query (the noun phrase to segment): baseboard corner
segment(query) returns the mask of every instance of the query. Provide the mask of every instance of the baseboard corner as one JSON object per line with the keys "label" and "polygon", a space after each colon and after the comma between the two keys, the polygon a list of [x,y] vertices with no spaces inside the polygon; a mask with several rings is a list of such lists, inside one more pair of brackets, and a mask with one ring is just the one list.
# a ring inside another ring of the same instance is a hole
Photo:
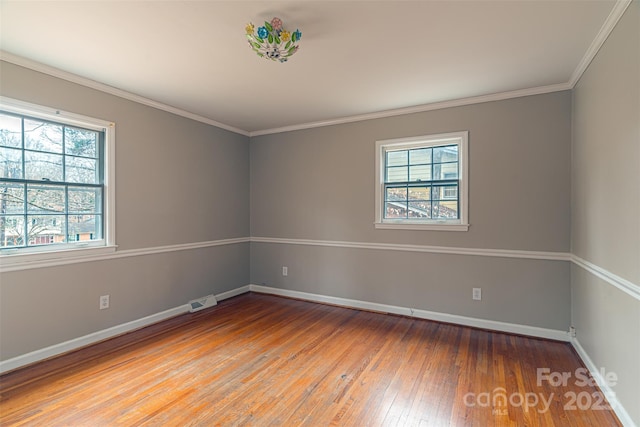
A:
{"label": "baseboard corner", "polygon": [[580,343],[576,337],[571,337],[570,343],[578,354],[580,358],[597,384],[604,394],[609,404],[624,427],[637,427],[637,426],[629,414],[621,403],[617,398],[616,394],[602,374],[600,370],[595,364]]}

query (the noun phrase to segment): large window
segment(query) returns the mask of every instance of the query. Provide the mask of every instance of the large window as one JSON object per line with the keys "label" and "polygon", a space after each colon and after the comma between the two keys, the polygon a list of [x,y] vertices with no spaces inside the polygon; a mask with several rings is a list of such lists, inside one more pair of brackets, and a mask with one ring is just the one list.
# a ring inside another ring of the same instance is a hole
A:
{"label": "large window", "polygon": [[467,132],[452,133],[390,140],[378,141],[376,145],[376,228],[399,228],[464,231],[468,230],[467,211]]}
{"label": "large window", "polygon": [[113,183],[112,170],[113,124],[99,120],[62,112],[3,98],[0,104],[0,255],[28,254],[113,245]]}

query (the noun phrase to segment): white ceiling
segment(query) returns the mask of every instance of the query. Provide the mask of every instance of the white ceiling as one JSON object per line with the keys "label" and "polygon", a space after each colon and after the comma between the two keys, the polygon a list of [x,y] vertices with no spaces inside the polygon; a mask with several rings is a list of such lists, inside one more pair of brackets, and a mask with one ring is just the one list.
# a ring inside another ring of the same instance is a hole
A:
{"label": "white ceiling", "polygon": [[[539,92],[571,87],[610,28],[613,14],[622,7],[613,0],[338,1],[15,1],[0,0],[0,48],[7,54],[53,67],[249,133],[485,95],[535,88]],[[271,62],[254,55],[247,43],[243,27],[250,21],[258,24],[275,16],[282,18],[285,28],[303,31],[299,52],[286,63]]]}

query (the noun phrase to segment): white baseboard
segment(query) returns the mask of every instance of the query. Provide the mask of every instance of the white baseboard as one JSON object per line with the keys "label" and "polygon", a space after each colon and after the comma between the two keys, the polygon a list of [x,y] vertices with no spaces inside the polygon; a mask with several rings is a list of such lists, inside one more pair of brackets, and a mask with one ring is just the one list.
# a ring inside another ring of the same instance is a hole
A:
{"label": "white baseboard", "polygon": [[349,299],[275,288],[253,284],[249,285],[250,291],[289,297],[359,309],[371,310],[414,317],[419,318],[473,327],[523,335],[556,340],[570,342],[576,350],[600,388],[619,419],[625,427],[637,427],[612,390],[602,376],[599,370],[579,343],[577,339],[570,336],[569,332],[489,320],[409,308]]}
{"label": "white baseboard", "polygon": [[637,427],[631,417],[617,398],[616,394],[602,375],[599,369],[591,359],[585,349],[580,344],[577,338],[573,337],[570,342],[582,360],[584,362],[592,377],[596,382],[605,396],[609,404],[612,408],[621,422],[626,427]]}
{"label": "white baseboard", "polygon": [[[157,313],[132,321],[128,322],[73,339],[6,360],[0,362],[0,374],[19,368],[23,366],[71,351],[129,332],[136,330],[181,314],[189,312],[190,305],[186,304],[168,310]],[[243,293],[249,292],[250,288],[246,285],[232,290],[215,295],[217,300],[221,301]]]}
{"label": "white baseboard", "polygon": [[450,314],[370,302],[289,290],[253,284],[249,286],[251,291],[289,297],[359,309],[370,310],[402,315],[478,328],[562,341],[568,342],[570,338],[568,331],[555,330],[525,325],[482,319]]}
{"label": "white baseboard", "polygon": [[218,294],[215,295],[217,300],[220,301],[239,295],[246,293],[250,291],[250,285],[246,285],[241,287],[237,288]]}
{"label": "white baseboard", "polygon": [[[322,303],[327,303],[352,308],[377,311],[485,329],[568,342],[572,344],[603,392],[618,417],[625,427],[637,427],[604,379],[596,366],[576,338],[571,338],[568,332],[470,317],[370,302],[323,295],[250,284],[215,295],[217,300],[221,301],[250,291],[295,298]],[[109,328],[0,362],[0,374],[36,362],[98,342],[188,312],[190,306],[187,304]]]}
{"label": "white baseboard", "polygon": [[98,342],[121,334],[135,330],[189,311],[189,305],[185,304],[168,310],[99,331],[57,344],[6,360],[0,362],[0,374],[35,362],[36,362]]}
{"label": "white baseboard", "polygon": [[[311,301],[332,304],[347,307],[410,316],[418,318],[510,333],[569,342],[569,336],[568,332],[523,325],[469,317],[377,303],[302,292],[251,284],[215,295],[217,300],[221,301],[251,291],[262,293],[291,297]],[[2,373],[104,340],[166,319],[189,311],[189,304],[181,306],[93,333],[0,362],[0,373]]]}

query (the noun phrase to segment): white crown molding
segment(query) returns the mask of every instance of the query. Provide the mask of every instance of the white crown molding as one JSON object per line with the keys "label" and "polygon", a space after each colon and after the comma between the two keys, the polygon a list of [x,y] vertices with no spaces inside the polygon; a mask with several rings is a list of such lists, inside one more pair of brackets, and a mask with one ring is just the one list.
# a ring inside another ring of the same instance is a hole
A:
{"label": "white crown molding", "polygon": [[369,120],[423,112],[448,108],[536,95],[573,89],[627,8],[633,0],[618,0],[582,59],[574,71],[568,82],[544,86],[457,99],[371,113],[356,115],[275,128],[253,131],[247,131],[174,107],[71,73],[4,51],[0,50],[0,60],[8,62],[101,91],[152,107],[249,137],[280,133]]}
{"label": "white crown molding", "polygon": [[640,286],[590,262],[572,254],[571,261],[578,266],[608,283],[638,300],[640,300]]}
{"label": "white crown molding", "polygon": [[344,117],[328,120],[249,132],[250,137],[294,131],[374,119],[417,113],[448,108],[503,100],[527,96],[536,95],[573,89],[621,18],[633,0],[617,0],[607,18],[568,81],[563,83],[484,95],[438,102],[410,107]]}
{"label": "white crown molding", "polygon": [[559,261],[571,261],[571,254],[563,252],[532,251],[474,248],[449,247],[420,245],[379,243],[354,242],[298,239],[291,239],[260,237],[252,237],[250,242],[315,246],[381,250],[430,253],[495,257],[508,258],[516,258]]}
{"label": "white crown molding", "polygon": [[84,77],[50,66],[4,51],[0,50],[0,60],[39,72],[97,90],[164,111],[239,134],[249,137],[249,132],[172,106],[123,90]]}
{"label": "white crown molding", "polygon": [[91,88],[152,107],[249,137],[322,127],[368,120],[436,110],[447,108],[542,94],[566,90],[570,90],[572,86],[568,83],[564,83],[504,92],[432,103],[359,115],[348,116],[329,120],[312,122],[289,126],[255,131],[247,131],[174,107],[71,73],[4,51],[0,50],[0,59],[7,62]]}
{"label": "white crown molding", "polygon": [[570,342],[586,366],[595,382],[602,391],[609,404],[621,422],[626,427],[636,427],[636,425],[629,414],[617,398],[616,394],[609,384],[602,375],[600,370],[591,359],[585,349],[580,344],[576,337],[571,337]]}
{"label": "white crown molding", "polygon": [[574,71],[568,83],[572,89],[578,82],[609,36],[628,7],[632,2],[632,0],[617,0],[600,30],[591,44],[580,62]]}
{"label": "white crown molding", "polygon": [[[122,250],[111,252],[103,252],[99,250],[103,248],[95,248],[98,253],[64,258],[38,259],[34,261],[24,260],[12,260],[10,255],[0,256],[0,272],[4,273],[7,272],[49,267],[79,263],[108,260],[129,257],[158,254],[162,253],[230,245],[250,242],[250,237],[243,237],[241,238],[235,238],[201,242],[154,247],[138,249]],[[52,257],[56,256],[56,252],[51,252]]]}
{"label": "white crown molding", "polygon": [[349,116],[329,120],[313,122],[295,125],[249,132],[250,137],[316,128],[368,120],[398,116],[469,105],[529,96],[561,91],[569,90],[573,87],[568,83],[562,83],[551,85],[524,89],[478,96],[451,100],[420,105],[365,114]]}

